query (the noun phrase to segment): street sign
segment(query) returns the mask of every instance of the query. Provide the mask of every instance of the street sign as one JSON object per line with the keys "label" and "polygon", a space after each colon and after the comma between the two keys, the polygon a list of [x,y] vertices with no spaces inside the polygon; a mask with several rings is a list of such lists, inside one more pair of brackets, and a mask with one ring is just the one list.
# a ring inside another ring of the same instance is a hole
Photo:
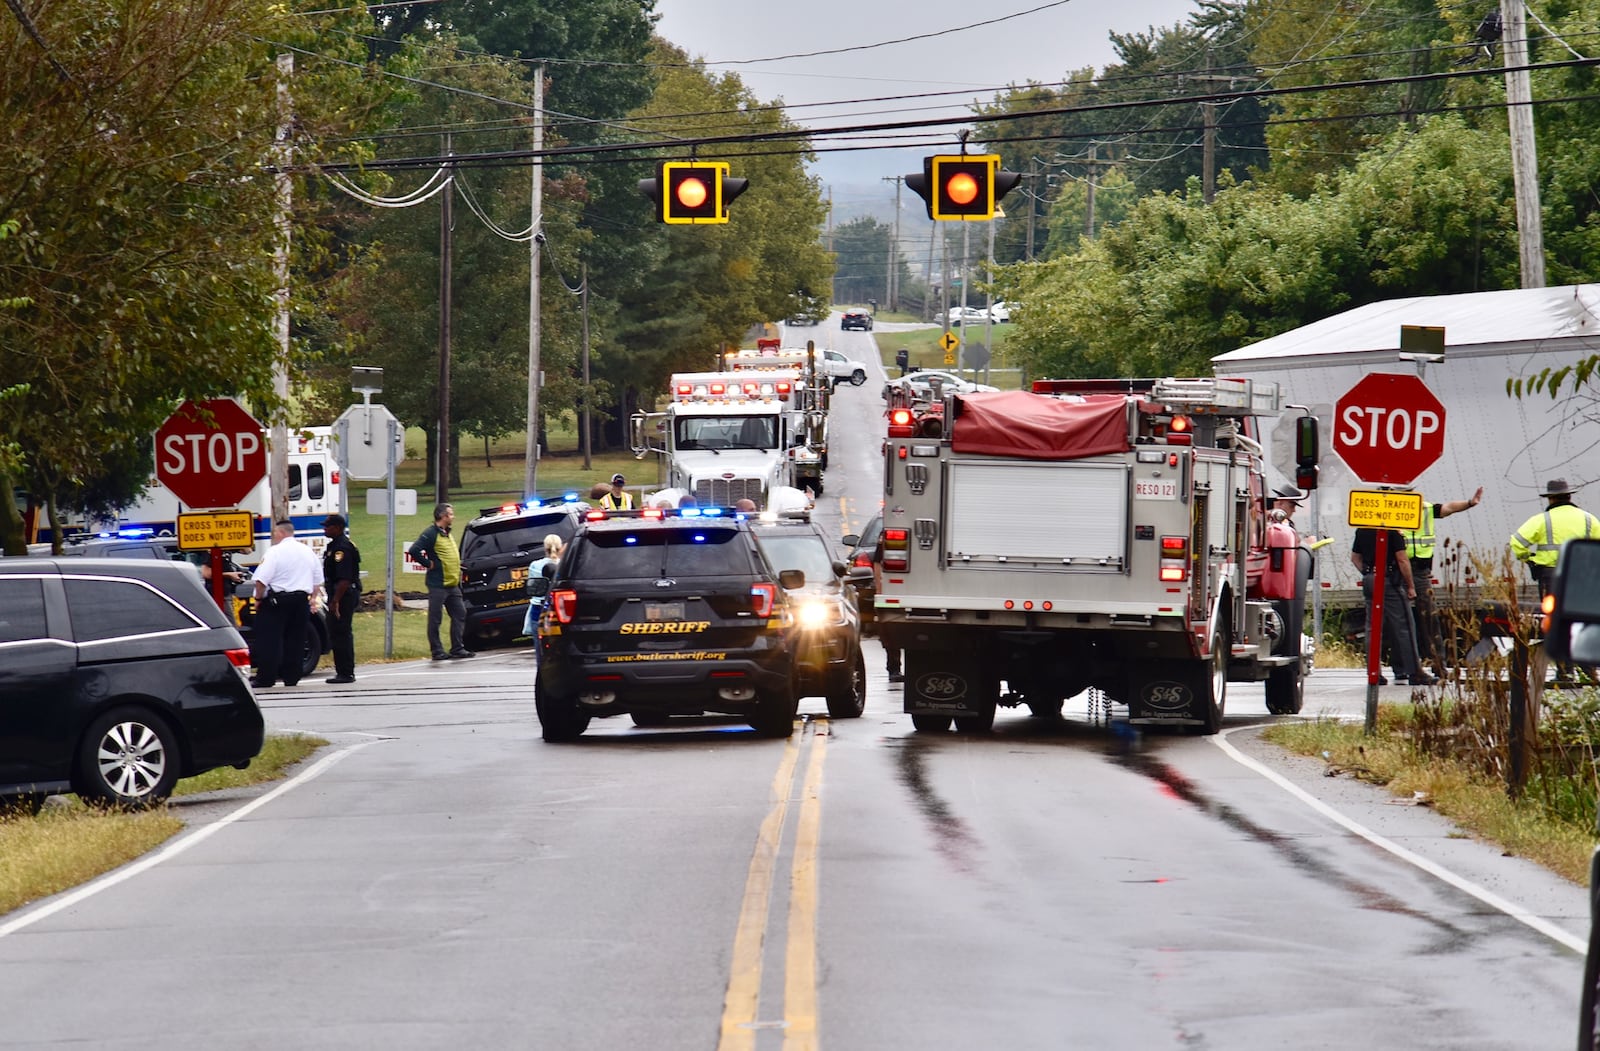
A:
{"label": "street sign", "polygon": [[362,404],[349,406],[333,424],[336,441],[335,456],[347,475],[354,480],[373,481],[387,479],[390,460],[385,436],[392,436],[394,453],[393,462],[396,467],[405,461],[404,429],[388,409],[380,404]]}
{"label": "street sign", "polygon": [[946,331],[940,339],[940,344],[944,351],[944,364],[949,366],[956,364],[956,352],[962,340],[951,331]]}
{"label": "street sign", "polygon": [[1443,454],[1446,409],[1419,378],[1408,374],[1369,373],[1341,397],[1335,406],[1333,448],[1358,478],[1370,484],[1409,485]]}
{"label": "street sign", "polygon": [[215,511],[202,513],[180,513],[177,517],[177,540],[179,549],[185,551],[208,550],[214,547],[227,551],[250,551],[255,545],[252,515],[246,511]]}
{"label": "street sign", "polygon": [[1423,497],[1417,492],[1351,490],[1349,494],[1347,523],[1352,527],[1409,530],[1421,529],[1422,519]]}
{"label": "street sign", "polygon": [[231,399],[187,401],[156,430],[156,478],[183,503],[194,508],[226,508],[238,505],[267,474],[267,454],[262,425]]}

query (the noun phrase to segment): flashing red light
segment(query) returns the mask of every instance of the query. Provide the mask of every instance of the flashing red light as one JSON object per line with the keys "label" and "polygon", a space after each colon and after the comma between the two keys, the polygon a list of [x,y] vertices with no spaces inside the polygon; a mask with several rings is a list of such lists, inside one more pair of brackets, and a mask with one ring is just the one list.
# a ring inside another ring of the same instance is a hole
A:
{"label": "flashing red light", "polygon": [[508,503],[501,505],[500,510],[501,513],[512,513],[516,512],[520,509],[520,505],[517,503]]}
{"label": "flashing red light", "polygon": [[661,508],[645,508],[641,513],[641,518],[659,520],[664,518],[664,514]]}
{"label": "flashing red light", "polygon": [[606,519],[607,516],[604,510],[598,509],[591,509],[585,512],[585,519],[588,521],[598,521]]}
{"label": "flashing red light", "polygon": [[776,603],[777,588],[775,584],[766,582],[752,584],[750,591],[753,611],[757,617],[767,617],[771,615]]}
{"label": "flashing red light", "polygon": [[779,381],[776,385],[777,392],[781,395],[787,395],[792,391],[792,386],[789,382],[783,381]]}
{"label": "flashing red light", "polygon": [[339,471],[336,468],[331,474],[331,483],[336,486],[340,484],[341,476]]}
{"label": "flashing red light", "polygon": [[754,397],[760,393],[760,385],[756,382],[747,382],[743,384],[743,392],[748,396]]}
{"label": "flashing red light", "polygon": [[559,623],[564,624],[570,624],[575,616],[577,597],[576,591],[569,589],[559,589],[550,592],[550,607]]}
{"label": "flashing red light", "polygon": [[700,178],[691,176],[683,179],[674,185],[674,193],[679,204],[689,209],[698,209],[703,207],[710,196],[709,186]]}
{"label": "flashing red light", "polygon": [[677,385],[676,391],[679,395],[686,396],[691,395],[693,389],[691,384],[685,384],[687,383]]}
{"label": "flashing red light", "polygon": [[1193,440],[1193,423],[1189,417],[1181,415],[1175,415],[1168,426],[1167,443],[1175,445],[1191,445]]}
{"label": "flashing red light", "polygon": [[958,205],[965,206],[971,205],[978,197],[980,189],[977,179],[967,171],[958,171],[947,180],[945,186],[945,195],[953,202]]}
{"label": "flashing red light", "polygon": [[711,383],[709,386],[709,393],[714,396],[718,395],[722,395],[726,393],[726,383]]}
{"label": "flashing red light", "polygon": [[890,416],[890,426],[910,426],[914,421],[914,417],[912,413],[909,409],[896,409],[891,411]]}

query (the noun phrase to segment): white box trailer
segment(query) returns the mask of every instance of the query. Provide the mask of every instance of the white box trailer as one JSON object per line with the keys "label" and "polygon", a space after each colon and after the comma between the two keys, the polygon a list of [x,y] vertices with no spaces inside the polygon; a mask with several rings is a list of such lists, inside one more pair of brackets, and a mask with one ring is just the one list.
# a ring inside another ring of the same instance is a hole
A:
{"label": "white box trailer", "polygon": [[[1419,374],[1446,409],[1444,453],[1412,486],[1431,502],[1465,499],[1484,486],[1482,504],[1436,523],[1435,588],[1457,583],[1476,601],[1476,580],[1467,551],[1498,563],[1513,530],[1545,505],[1539,494],[1548,478],[1563,477],[1578,486],[1600,477],[1600,423],[1589,401],[1566,394],[1554,400],[1546,393],[1508,395],[1508,380],[1527,381],[1600,352],[1600,284],[1394,299],[1357,308],[1213,358],[1216,375],[1274,381],[1282,388],[1284,405],[1306,405],[1320,421],[1323,452],[1318,490],[1295,519],[1302,531],[1311,529],[1332,540],[1316,561],[1323,596],[1332,607],[1360,605],[1359,578],[1348,556],[1354,531],[1346,524],[1348,495],[1353,488],[1367,488],[1332,450],[1334,405],[1361,377],[1374,372]],[[1265,432],[1274,484],[1294,478],[1294,412],[1284,412]],[[1402,326],[1443,327],[1445,346],[1442,363],[1402,359]],[[1588,503],[1600,506],[1600,488],[1589,492]],[[1532,581],[1519,574],[1525,594]]]}

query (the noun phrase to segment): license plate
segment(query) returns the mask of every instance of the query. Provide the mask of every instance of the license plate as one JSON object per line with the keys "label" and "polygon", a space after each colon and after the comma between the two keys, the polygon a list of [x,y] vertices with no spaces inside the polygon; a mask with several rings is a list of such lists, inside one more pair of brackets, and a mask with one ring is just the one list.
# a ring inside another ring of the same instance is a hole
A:
{"label": "license plate", "polygon": [[1178,484],[1176,480],[1149,479],[1135,479],[1134,484],[1134,497],[1141,499],[1166,500],[1176,500],[1178,493]]}
{"label": "license plate", "polygon": [[681,621],[686,619],[684,603],[680,602],[645,602],[644,607],[644,620],[649,621]]}

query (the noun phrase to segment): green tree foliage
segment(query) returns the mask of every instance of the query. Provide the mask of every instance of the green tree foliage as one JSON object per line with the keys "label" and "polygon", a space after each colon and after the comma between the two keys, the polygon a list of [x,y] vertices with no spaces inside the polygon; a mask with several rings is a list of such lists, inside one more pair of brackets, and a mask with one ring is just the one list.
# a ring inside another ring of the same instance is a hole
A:
{"label": "green tree foliage", "polygon": [[[27,448],[33,477],[88,488],[116,448],[143,441],[182,398],[245,393],[269,402],[276,351],[273,326],[279,186],[267,166],[284,112],[274,55],[327,23],[291,17],[283,8],[244,0],[169,4],[138,0],[65,0],[6,18],[0,58],[0,214],[17,223],[16,234],[0,243],[0,288],[25,304],[0,314],[0,376],[27,389],[6,411],[3,439]],[[309,136],[332,131],[362,110],[348,66],[330,65],[287,87],[304,93],[295,120]],[[290,216],[292,235],[307,231],[306,215]]]}
{"label": "green tree foliage", "polygon": [[[878,223],[873,217],[861,217],[834,228],[832,235],[833,252],[836,264],[834,284],[835,294],[841,303],[862,304],[872,301],[888,305],[887,289],[889,257],[894,232],[892,226]],[[910,283],[909,269],[902,257],[897,255],[894,262],[900,269],[900,288],[907,288]]]}

